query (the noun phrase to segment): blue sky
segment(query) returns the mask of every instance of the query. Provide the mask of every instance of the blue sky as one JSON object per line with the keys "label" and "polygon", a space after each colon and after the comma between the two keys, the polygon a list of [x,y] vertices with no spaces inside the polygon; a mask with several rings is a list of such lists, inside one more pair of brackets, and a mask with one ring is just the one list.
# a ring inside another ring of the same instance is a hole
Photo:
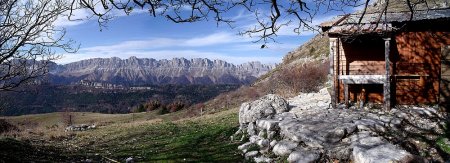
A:
{"label": "blue sky", "polygon": [[[55,62],[63,64],[90,58],[101,58],[118,57],[124,59],[134,56],[141,58],[170,59],[175,57],[220,59],[233,63],[238,64],[251,61],[259,61],[270,64],[279,63],[286,53],[295,49],[315,35],[310,31],[306,31],[299,35],[293,32],[293,27],[285,27],[280,30],[279,35],[276,39],[277,43],[269,43],[267,48],[261,49],[262,42],[254,43],[257,38],[252,38],[238,35],[239,31],[255,23],[254,15],[243,11],[237,11],[228,15],[237,22],[232,25],[236,28],[231,28],[225,24],[221,24],[217,25],[215,21],[207,21],[177,24],[170,21],[163,17],[152,17],[149,13],[142,10],[127,16],[120,13],[116,14],[114,19],[106,24],[107,28],[100,29],[96,20],[86,20],[70,22],[65,19],[57,20],[56,25],[67,29],[66,37],[74,40],[81,46],[77,53],[73,54],[63,54],[63,57]],[[317,24],[323,21],[331,19],[333,14],[317,15],[313,24]],[[79,11],[74,13],[76,17],[85,17],[90,14],[86,11]]]}

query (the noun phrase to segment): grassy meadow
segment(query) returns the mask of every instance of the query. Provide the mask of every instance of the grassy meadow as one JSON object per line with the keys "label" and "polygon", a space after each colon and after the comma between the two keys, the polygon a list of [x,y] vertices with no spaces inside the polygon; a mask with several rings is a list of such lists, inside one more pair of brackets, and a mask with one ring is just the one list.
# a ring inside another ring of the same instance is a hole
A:
{"label": "grassy meadow", "polygon": [[[149,162],[224,162],[239,162],[243,160],[242,156],[237,151],[238,142],[232,142],[229,137],[238,129],[238,118],[237,109],[232,109],[220,112],[197,117],[177,119],[183,112],[160,115],[155,111],[142,113],[124,114],[105,114],[80,112],[70,113],[54,113],[8,117],[1,118],[16,126],[19,130],[4,132],[0,137],[0,156],[5,162],[15,161],[23,162],[32,161],[68,161],[72,162],[93,161],[124,162],[127,158],[132,157],[138,161]],[[71,114],[73,124],[96,124],[96,129],[84,131],[64,131],[67,114]]]}

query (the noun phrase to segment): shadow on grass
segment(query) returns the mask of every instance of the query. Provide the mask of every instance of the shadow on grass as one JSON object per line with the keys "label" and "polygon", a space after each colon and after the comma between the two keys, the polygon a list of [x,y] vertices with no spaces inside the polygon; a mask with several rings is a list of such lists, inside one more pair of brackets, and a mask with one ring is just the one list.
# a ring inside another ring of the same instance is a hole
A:
{"label": "shadow on grass", "polygon": [[41,146],[31,145],[31,143],[25,141],[21,141],[11,138],[6,138],[2,137],[4,138],[0,138],[0,162],[47,162],[50,160],[57,162],[61,162],[69,159],[63,155],[60,150],[53,147],[45,146]]}
{"label": "shadow on grass", "polygon": [[243,162],[244,158],[237,150],[238,143],[230,141],[230,137],[238,128],[237,122],[234,122],[235,117],[226,117],[221,119],[215,119],[212,123],[196,121],[192,122],[175,123],[169,122],[131,129],[119,130],[109,134],[114,136],[108,136],[98,139],[94,144],[82,146],[83,152],[73,153],[73,157],[78,157],[82,156],[90,158],[94,158],[97,155],[105,156],[119,161],[123,161],[129,157],[135,158],[139,161],[150,162],[205,162]]}
{"label": "shadow on grass", "polygon": [[[235,132],[236,128],[225,128],[217,129],[218,128],[208,131],[208,129],[189,131],[182,129],[178,132],[168,132],[173,133],[155,138],[147,137],[140,139],[133,145],[115,148],[118,152],[116,158],[123,159],[130,156],[140,156],[143,158],[139,161],[185,161],[208,162],[212,161],[217,162],[217,161],[224,162],[238,162],[243,160],[242,156],[236,151],[238,144],[231,142],[229,138]],[[139,148],[136,148],[137,145],[143,145]]]}

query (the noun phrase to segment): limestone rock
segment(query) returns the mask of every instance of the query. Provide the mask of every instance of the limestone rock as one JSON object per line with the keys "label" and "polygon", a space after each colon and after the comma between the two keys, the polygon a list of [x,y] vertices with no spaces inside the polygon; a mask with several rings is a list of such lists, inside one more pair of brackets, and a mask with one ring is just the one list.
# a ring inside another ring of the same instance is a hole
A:
{"label": "limestone rock", "polygon": [[292,151],[292,150],[298,146],[299,145],[295,142],[285,140],[281,140],[283,141],[279,141],[274,147],[273,150],[274,154],[278,155],[279,156],[285,156],[289,155]]}
{"label": "limestone rock", "polygon": [[247,150],[254,144],[250,142],[248,142],[243,144],[239,146],[238,145],[238,149],[244,152],[244,153],[248,151]]}
{"label": "limestone rock", "polygon": [[319,159],[319,155],[317,153],[301,149],[299,149],[294,151],[289,155],[289,156],[287,160],[291,163],[311,163],[317,161]]}
{"label": "limestone rock", "polygon": [[128,157],[125,161],[127,163],[134,163],[135,161],[136,160],[132,157]]}
{"label": "limestone rock", "polygon": [[295,107],[296,111],[293,112],[296,112],[302,110],[316,109],[321,108],[319,109],[324,109],[328,108],[331,101],[331,97],[327,90],[327,88],[322,88],[319,92],[315,93],[302,93],[294,98],[290,99],[289,104],[290,102],[291,106]]}
{"label": "limestone rock", "polygon": [[369,163],[390,162],[409,162],[414,158],[411,154],[404,150],[400,149],[397,147],[393,145],[388,143],[385,143],[380,145],[370,148],[372,147],[362,146],[358,145],[353,148],[353,152],[352,156],[355,163]]}
{"label": "limestone rock", "polygon": [[275,118],[273,118],[279,120],[277,121],[289,120],[296,119],[297,117],[294,113],[288,112],[283,112],[283,113],[275,115]]}
{"label": "limestone rock", "polygon": [[285,112],[288,111],[288,105],[286,101],[284,99],[277,95],[271,94],[269,94],[255,101],[242,104],[239,113],[239,122],[241,125],[246,124],[252,122],[256,122],[258,119],[271,117],[277,113]]}
{"label": "limestone rock", "polygon": [[256,135],[252,135],[254,136],[250,136],[249,140],[250,142],[256,144],[260,139],[261,141],[261,137],[260,137]]}
{"label": "limestone rock", "polygon": [[84,124],[81,124],[77,125],[72,125],[65,128],[65,132],[72,131],[82,131],[94,129],[96,128],[96,125],[94,124],[90,125]]}
{"label": "limestone rock", "polygon": [[379,117],[380,120],[385,123],[389,123],[392,119],[392,117],[384,115],[383,115]]}
{"label": "limestone rock", "polygon": [[396,118],[391,119],[390,123],[389,121],[389,126],[392,127],[399,127],[401,125],[402,121],[402,119],[398,118],[394,117]]}
{"label": "limestone rock", "polygon": [[366,163],[389,162],[397,162],[406,161],[415,157],[406,151],[401,149],[386,141],[383,138],[371,136],[369,132],[362,132],[352,136],[353,145],[352,143],[353,149],[352,158],[355,163]]}
{"label": "limestone rock", "polygon": [[265,129],[267,131],[275,131],[278,127],[279,121],[275,120],[267,119],[256,120],[256,125],[260,130]]}
{"label": "limestone rock", "polygon": [[[368,110],[328,109],[319,105],[323,105],[327,101],[320,98],[327,93],[323,91],[320,93],[303,93],[298,96],[288,100],[291,108],[289,112],[283,112],[279,113],[275,110],[270,101],[261,99],[243,105],[240,111],[240,118],[241,126],[246,129],[241,131],[249,131],[251,147],[256,149],[259,153],[252,158],[257,162],[269,162],[288,157],[288,162],[315,162],[319,160],[348,160],[354,162],[404,162],[421,160],[422,158],[413,155],[389,142],[405,139],[410,139],[403,132],[419,132],[432,130],[436,133],[443,133],[440,127],[444,122],[438,118],[447,115],[434,115],[439,113],[429,109],[422,110],[418,107],[404,106],[404,108],[393,109],[389,111],[375,110],[377,109]],[[268,161],[265,159],[274,159]],[[264,158],[268,156],[272,158]]]}
{"label": "limestone rock", "polygon": [[272,147],[273,147],[279,142],[276,140],[272,140],[269,145]]}
{"label": "limestone rock", "polygon": [[252,151],[248,152],[245,154],[245,158],[249,158],[257,156],[259,153],[258,151]]}
{"label": "limestone rock", "polygon": [[254,124],[255,123],[249,123],[247,127],[247,133],[250,135],[256,135],[256,128]]}
{"label": "limestone rock", "polygon": [[258,156],[260,157],[255,157],[254,160],[256,163],[268,163],[273,162],[273,159],[262,156]]}
{"label": "limestone rock", "polygon": [[269,144],[269,140],[265,139],[262,139],[256,142],[258,143],[256,143],[259,147],[263,148],[268,147],[270,143]]}
{"label": "limestone rock", "polygon": [[277,114],[282,113],[288,111],[288,104],[286,100],[280,96],[273,94],[269,94],[267,95],[262,97],[261,100],[270,102],[270,104],[276,112]]}
{"label": "limestone rock", "polygon": [[372,130],[377,126],[383,126],[383,122],[374,120],[375,119],[370,119],[366,118],[366,119],[355,120],[354,123],[355,124],[357,125],[358,130]]}

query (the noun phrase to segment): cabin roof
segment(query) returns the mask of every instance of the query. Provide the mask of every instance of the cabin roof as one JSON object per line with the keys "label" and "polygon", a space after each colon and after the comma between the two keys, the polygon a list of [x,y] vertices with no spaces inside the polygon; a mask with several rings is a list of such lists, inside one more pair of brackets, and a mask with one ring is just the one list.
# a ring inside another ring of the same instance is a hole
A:
{"label": "cabin roof", "polygon": [[[405,8],[404,4],[398,4],[389,5],[386,13],[379,12],[382,5],[369,6],[366,11],[364,15],[362,10],[356,12],[352,14],[340,15],[336,17],[329,21],[324,22],[319,25],[323,31],[328,31],[329,34],[348,35],[362,34],[375,33],[382,33],[391,32],[396,30],[396,28],[392,26],[392,23],[399,23],[411,21],[433,20],[444,19],[450,19],[450,9],[449,4],[434,5],[430,5],[427,7],[419,7],[419,9],[416,8],[413,13],[407,8]],[[361,20],[361,15],[363,16]]]}

